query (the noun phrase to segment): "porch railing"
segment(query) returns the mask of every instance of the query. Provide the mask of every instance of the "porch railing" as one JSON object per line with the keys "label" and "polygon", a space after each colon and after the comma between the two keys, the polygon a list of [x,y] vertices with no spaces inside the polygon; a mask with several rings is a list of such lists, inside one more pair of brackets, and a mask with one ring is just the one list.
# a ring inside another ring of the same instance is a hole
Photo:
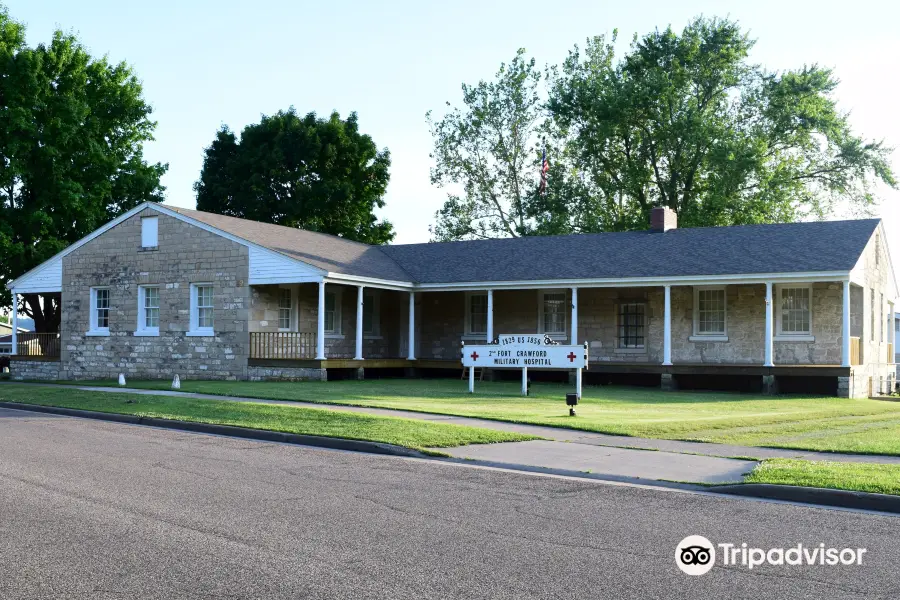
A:
{"label": "porch railing", "polygon": [[311,359],[315,357],[316,351],[316,334],[309,332],[250,332],[250,358],[271,359]]}
{"label": "porch railing", "polygon": [[851,366],[855,366],[860,365],[860,337],[850,337],[850,362]]}
{"label": "porch railing", "polygon": [[13,354],[20,356],[30,356],[59,357],[61,346],[59,333],[33,333],[23,332],[17,334],[17,343],[15,348]]}

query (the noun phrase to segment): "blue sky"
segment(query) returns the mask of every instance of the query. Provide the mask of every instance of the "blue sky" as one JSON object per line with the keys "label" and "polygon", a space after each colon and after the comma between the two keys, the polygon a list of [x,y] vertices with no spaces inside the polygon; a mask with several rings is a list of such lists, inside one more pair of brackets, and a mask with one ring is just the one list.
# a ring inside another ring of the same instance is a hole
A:
{"label": "blue sky", "polygon": [[[145,151],[150,160],[168,162],[167,203],[192,208],[195,203],[192,185],[198,176],[204,150],[222,123],[237,131],[264,115],[294,105],[301,113],[359,112],[361,129],[392,152],[391,180],[383,216],[395,223],[399,242],[425,241],[434,215],[445,195],[429,183],[431,140],[425,119],[426,110],[442,111],[445,101],[459,102],[461,83],[489,77],[522,46],[542,64],[559,62],[573,45],[590,36],[620,29],[620,40],[670,24],[679,30],[692,17],[702,14],[736,18],[758,41],[752,58],[773,71],[815,62],[834,68],[842,82],[837,95],[857,131],[900,147],[900,123],[895,106],[900,90],[895,82],[900,43],[895,24],[900,21],[900,4],[883,2],[723,2],[613,2],[593,1],[443,2],[294,2],[275,0],[197,2],[192,0],[141,2],[121,0],[4,0],[13,18],[26,24],[29,44],[48,41],[55,27],[73,31],[92,52],[130,63],[140,77],[158,124],[156,139]],[[880,214],[886,219],[895,264],[900,264],[900,192],[887,190]],[[893,162],[900,173],[900,151]]]}

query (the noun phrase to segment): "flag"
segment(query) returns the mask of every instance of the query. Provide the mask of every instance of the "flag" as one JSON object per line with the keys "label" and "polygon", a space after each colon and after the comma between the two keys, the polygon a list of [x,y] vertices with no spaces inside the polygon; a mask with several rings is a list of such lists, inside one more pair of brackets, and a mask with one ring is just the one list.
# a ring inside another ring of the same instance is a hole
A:
{"label": "flag", "polygon": [[540,182],[539,193],[544,194],[546,190],[547,182],[547,174],[549,170],[549,164],[546,155],[546,149],[544,149],[542,156],[542,161],[540,173]]}

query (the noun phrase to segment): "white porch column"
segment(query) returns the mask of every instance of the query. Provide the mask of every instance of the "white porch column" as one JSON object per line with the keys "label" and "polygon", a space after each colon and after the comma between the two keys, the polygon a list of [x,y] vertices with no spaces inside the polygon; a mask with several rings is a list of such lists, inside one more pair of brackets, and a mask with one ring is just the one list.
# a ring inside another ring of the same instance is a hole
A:
{"label": "white porch column", "polygon": [[358,286],[358,293],[356,317],[356,345],[355,360],[363,360],[363,324],[364,286]]}
{"label": "white porch column", "polygon": [[769,367],[774,366],[773,359],[773,309],[773,285],[771,281],[766,281],[766,298],[765,327],[765,351],[764,366]]}
{"label": "white porch column", "polygon": [[325,283],[324,280],[318,283],[318,302],[316,350],[316,360],[324,360],[325,358]]}
{"label": "white porch column", "polygon": [[571,314],[571,337],[570,344],[578,344],[578,288],[574,287],[571,290],[572,299]]}
{"label": "white porch column", "polygon": [[486,333],[487,343],[492,343],[494,338],[493,325],[493,290],[489,289],[487,292],[487,331]]}
{"label": "white porch column", "polygon": [[847,367],[851,366],[851,357],[850,322],[851,318],[850,303],[850,280],[843,280],[842,313],[842,366]]}
{"label": "white porch column", "polygon": [[671,285],[664,285],[664,333],[663,366],[672,366],[671,353]]}
{"label": "white porch column", "polygon": [[17,293],[15,288],[12,289],[12,318],[11,323],[12,327],[11,342],[11,355],[17,355],[17,331],[18,327],[17,310]]}
{"label": "white porch column", "polygon": [[415,360],[415,292],[410,291],[409,294],[409,306],[408,337],[408,360]]}

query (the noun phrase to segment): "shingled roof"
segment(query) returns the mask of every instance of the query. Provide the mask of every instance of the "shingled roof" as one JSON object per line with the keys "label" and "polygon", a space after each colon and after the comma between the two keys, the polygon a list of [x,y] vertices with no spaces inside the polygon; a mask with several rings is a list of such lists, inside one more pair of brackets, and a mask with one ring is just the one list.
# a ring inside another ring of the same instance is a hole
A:
{"label": "shingled roof", "polygon": [[849,271],[854,267],[879,223],[878,219],[721,227],[672,229],[664,233],[642,231],[386,246],[384,251],[402,266],[418,283],[444,283],[523,280],[610,279],[641,277],[658,277]]}
{"label": "shingled roof", "polygon": [[664,233],[643,231],[379,246],[372,246],[325,234],[174,207],[167,208],[241,238],[331,272],[347,275],[429,284],[502,281],[520,281],[768,274],[775,273],[848,272],[854,267],[880,221],[873,219],[722,227],[673,229]]}
{"label": "shingled roof", "polygon": [[329,272],[399,281],[411,281],[411,277],[391,258],[383,252],[382,247],[369,245],[332,235],[227,216],[165,205],[167,208],[248,241],[291,257]]}

